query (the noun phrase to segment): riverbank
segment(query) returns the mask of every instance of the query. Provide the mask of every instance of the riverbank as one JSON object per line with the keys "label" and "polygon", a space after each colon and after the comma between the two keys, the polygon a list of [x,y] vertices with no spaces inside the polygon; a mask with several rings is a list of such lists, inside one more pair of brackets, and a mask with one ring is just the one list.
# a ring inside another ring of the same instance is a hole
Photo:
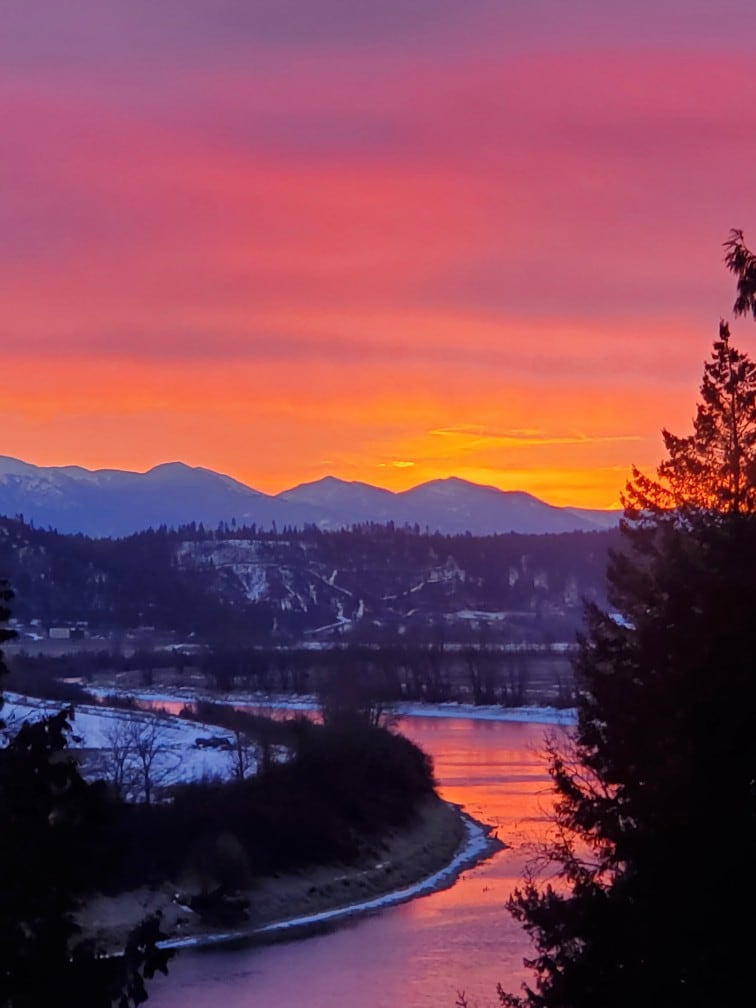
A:
{"label": "riverbank", "polygon": [[304,871],[257,880],[252,887],[240,895],[249,901],[249,919],[234,929],[212,928],[190,909],[180,887],[169,883],[112,897],[98,896],[89,901],[77,917],[84,936],[94,939],[99,948],[112,952],[122,949],[129,931],[147,914],[160,913],[162,930],[169,936],[163,945],[173,948],[206,945],[242,939],[273,941],[278,935],[319,928],[342,918],[376,911],[453,885],[461,872],[505,846],[484,825],[470,818],[457,807],[433,797],[420,808],[415,822],[408,828],[394,830],[380,838],[365,839],[363,853],[354,864],[323,866]]}
{"label": "riverbank", "polygon": [[[123,689],[99,685],[85,687],[93,697],[102,699],[111,696],[120,696],[144,702],[154,706],[179,707],[201,700],[227,705],[248,708],[256,711],[295,715],[319,710],[321,704],[315,696],[283,694],[279,695],[240,691],[225,694],[189,687]],[[504,707],[498,704],[478,705],[456,701],[434,703],[414,701],[397,701],[389,705],[391,712],[400,717],[459,718],[478,720],[570,726],[576,722],[576,708],[530,705],[515,707]]]}

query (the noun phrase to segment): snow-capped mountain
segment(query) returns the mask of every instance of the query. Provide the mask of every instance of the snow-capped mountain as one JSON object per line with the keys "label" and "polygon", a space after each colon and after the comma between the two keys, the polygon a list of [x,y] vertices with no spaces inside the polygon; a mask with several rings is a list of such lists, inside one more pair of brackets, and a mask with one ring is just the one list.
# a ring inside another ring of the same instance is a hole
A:
{"label": "snow-capped mountain", "polygon": [[552,506],[525,492],[500,490],[494,487],[475,484],[454,477],[426,483],[397,495],[399,509],[397,523],[419,524],[422,531],[426,526],[432,531],[439,527],[451,534],[460,534],[469,530],[481,535],[512,531],[523,533],[563,532],[611,527],[617,523],[617,515],[608,511],[600,522],[595,521],[589,512]]}
{"label": "snow-capped mountain", "polygon": [[315,513],[322,516],[314,520],[321,528],[338,528],[365,521],[370,521],[384,524],[397,519],[397,504],[398,494],[358,481],[345,481],[329,476],[317,481],[301,484],[278,495],[279,500],[309,507]]}
{"label": "snow-capped mountain", "polygon": [[330,530],[367,522],[416,526],[423,530],[484,535],[501,532],[546,533],[607,528],[617,524],[618,513],[553,507],[526,493],[503,491],[454,478],[435,480],[398,494],[360,482],[348,482],[330,477],[297,486],[276,495],[267,495],[212,470],[176,462],[159,465],[144,473],[115,470],[88,470],[77,466],[39,467],[10,457],[0,457],[0,514],[23,517],[38,526],[95,536],[122,536],[150,527],[176,527],[194,522],[212,528],[222,523],[262,528],[313,525]]}

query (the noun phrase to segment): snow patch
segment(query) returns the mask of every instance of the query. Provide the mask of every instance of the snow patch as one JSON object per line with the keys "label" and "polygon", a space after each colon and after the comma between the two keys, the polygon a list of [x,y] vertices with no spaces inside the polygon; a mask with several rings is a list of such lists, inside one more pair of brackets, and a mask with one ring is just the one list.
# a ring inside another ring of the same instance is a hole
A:
{"label": "snow patch", "polygon": [[[148,712],[130,711],[113,708],[75,704],[72,725],[71,747],[78,750],[107,750],[112,748],[112,735],[114,728],[137,722],[146,726],[159,725],[161,751],[155,762],[155,778],[160,780],[160,786],[168,786],[206,779],[225,779],[232,775],[232,759],[227,747],[233,745],[233,734],[222,729],[193,722],[174,716],[162,716],[158,718]],[[5,734],[12,734],[26,721],[37,721],[67,708],[68,704],[42,700],[13,693],[5,693],[2,714],[7,726]],[[204,748],[202,743],[210,738],[218,748]],[[91,777],[98,776],[95,765]]]}

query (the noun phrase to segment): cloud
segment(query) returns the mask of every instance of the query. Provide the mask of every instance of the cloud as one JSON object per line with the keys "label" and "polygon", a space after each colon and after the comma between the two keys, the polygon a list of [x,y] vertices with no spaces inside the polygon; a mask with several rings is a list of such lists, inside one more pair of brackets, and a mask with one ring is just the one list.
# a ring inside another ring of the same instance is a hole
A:
{"label": "cloud", "polygon": [[523,49],[581,47],[591,52],[606,49],[721,46],[749,51],[756,24],[753,5],[746,0],[657,0],[637,0],[631,5],[608,4],[603,0],[507,0],[389,0],[378,3],[361,0],[195,0],[79,0],[73,5],[53,0],[3,0],[2,62],[58,72],[61,67],[91,66],[112,69],[161,67],[174,72],[189,64],[202,68],[219,63],[243,65],[253,56],[268,61],[296,53],[329,54],[355,50],[364,56],[377,52],[411,51],[417,57],[442,50],[452,60],[459,49],[490,47],[504,55]]}
{"label": "cloud", "polygon": [[656,0],[616,6],[595,0],[387,0],[385,5],[349,0],[163,0],[83,0],[76,4],[7,1],[0,44],[0,227],[0,293],[4,358],[18,380],[5,394],[13,415],[7,423],[33,454],[71,445],[134,456],[148,449],[172,458],[203,450],[196,461],[250,477],[246,465],[273,480],[327,457],[357,477],[380,467],[388,479],[425,478],[458,467],[491,474],[526,471],[525,456],[583,486],[635,452],[649,457],[659,427],[684,428],[710,337],[733,298],[731,279],[719,266],[726,229],[738,225],[756,242],[756,218],[750,217],[756,101],[752,65],[756,7],[751,3]]}
{"label": "cloud", "polygon": [[524,447],[566,445],[586,445],[603,443],[640,441],[640,436],[633,434],[612,435],[590,434],[547,434],[539,430],[517,429],[503,432],[491,431],[481,427],[468,426],[440,428],[429,431],[429,436],[447,439],[452,439],[469,451],[483,450],[494,447]]}
{"label": "cloud", "polygon": [[730,224],[739,224],[750,190],[750,136],[756,124],[756,97],[749,87],[750,63],[735,56],[669,54],[599,56],[588,62],[580,52],[479,59],[462,50],[457,61],[399,59],[391,74],[357,77],[353,62],[254,65],[244,71],[185,72],[181,90],[157,88],[158,109],[145,106],[128,93],[21,82],[6,70],[2,175],[3,264],[10,300],[54,302],[61,286],[72,305],[109,300],[111,317],[145,304],[157,339],[187,325],[179,316],[184,305],[195,319],[199,299],[219,318],[228,303],[255,317],[285,305],[316,315],[328,308],[373,314],[391,304],[399,311],[576,322],[721,314],[726,280],[717,273],[718,246]]}

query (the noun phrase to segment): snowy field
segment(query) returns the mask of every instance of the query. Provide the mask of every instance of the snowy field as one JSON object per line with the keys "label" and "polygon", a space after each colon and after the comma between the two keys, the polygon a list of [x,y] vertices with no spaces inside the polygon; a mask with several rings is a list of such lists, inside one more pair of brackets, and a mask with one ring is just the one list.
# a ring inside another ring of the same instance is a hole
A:
{"label": "snowy field", "polygon": [[[144,761],[149,760],[149,773],[155,797],[164,788],[193,781],[229,779],[238,767],[233,733],[218,727],[185,720],[176,716],[76,703],[70,745],[77,753],[85,776],[114,781],[128,797],[144,797]],[[507,722],[526,722],[569,726],[575,723],[575,710],[533,706],[513,708],[452,703],[435,704],[399,703],[391,709],[400,716],[468,719]],[[196,690],[178,688],[174,690],[123,691],[120,695],[154,705],[188,703],[201,699],[285,715],[318,710],[317,700],[310,696],[296,697],[238,693],[221,697],[208,695]],[[26,720],[36,720],[57,712],[68,705],[7,692],[0,716],[6,723],[5,735],[12,734]],[[245,775],[256,771],[254,748],[250,748],[243,754]],[[91,690],[94,695],[111,696],[114,690],[104,688]]]}
{"label": "snowy field", "polygon": [[[97,706],[76,704],[72,727],[71,747],[82,752],[82,762],[86,775],[109,777],[108,769],[112,768],[111,754],[116,748],[140,737],[149,743],[154,753],[153,778],[158,785],[164,787],[183,782],[228,778],[233,773],[232,733],[216,727],[203,725],[173,716],[156,716],[151,714]],[[6,725],[6,734],[13,734],[25,720],[35,721],[63,709],[67,704],[28,697],[13,693],[4,693],[5,702],[0,714]]]}
{"label": "snowy field", "polygon": [[[157,715],[115,708],[76,704],[71,743],[81,757],[87,776],[108,778],[102,754],[111,750],[120,733],[143,730],[156,733],[159,744],[153,775],[162,787],[195,780],[228,778],[233,774],[232,733],[219,728],[200,724],[169,715]],[[440,870],[412,884],[377,897],[338,908],[279,921],[250,932],[260,937],[304,933],[324,923],[380,910],[453,885],[464,870],[491,856],[498,846],[487,828],[465,814],[465,837],[453,859]],[[546,708],[525,708],[477,707],[461,704],[399,704],[396,712],[413,716],[570,724],[575,712]],[[6,725],[5,735],[12,734],[27,720],[34,721],[57,712],[68,705],[5,692],[5,703],[0,713]],[[318,705],[314,697],[295,698],[239,694],[216,702],[293,712],[315,710]],[[249,935],[248,929],[171,938],[159,944],[165,947],[186,947],[217,944]],[[197,691],[177,690],[173,691],[142,691],[125,695],[157,704],[192,701],[201,695]]]}

